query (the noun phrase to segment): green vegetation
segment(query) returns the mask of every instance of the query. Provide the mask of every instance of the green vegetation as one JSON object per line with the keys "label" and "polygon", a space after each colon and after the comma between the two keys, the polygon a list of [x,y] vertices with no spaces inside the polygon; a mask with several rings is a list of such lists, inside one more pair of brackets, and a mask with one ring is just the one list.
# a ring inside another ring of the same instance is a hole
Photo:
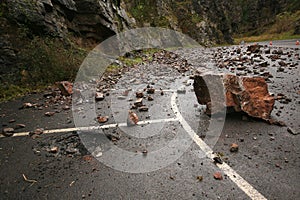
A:
{"label": "green vegetation", "polygon": [[[146,61],[151,61],[153,58],[153,54],[156,52],[161,51],[158,49],[143,49],[145,50],[135,51],[131,52],[133,56],[132,58],[124,56],[119,57],[118,60],[125,66],[129,66],[129,67],[140,64]],[[112,64],[107,67],[107,72],[115,72],[121,69],[123,67],[121,66],[116,64]]]}
{"label": "green vegetation", "polygon": [[0,101],[5,101],[26,94],[26,93],[38,90],[59,81],[68,80],[72,82],[75,78],[78,70],[87,53],[87,51],[81,49],[70,42],[63,41],[56,38],[43,38],[36,35],[30,42],[26,41],[21,43],[19,40],[17,45],[25,45],[18,53],[19,57],[19,60],[15,67],[16,71],[14,73],[6,74],[2,79],[0,86]]}
{"label": "green vegetation", "polygon": [[86,55],[85,51],[78,48],[73,45],[55,38],[43,38],[36,36],[26,47],[22,49],[20,53],[22,61],[19,68],[22,76],[22,81],[28,85],[35,86],[48,84],[63,80],[74,80],[79,67],[83,60]]}
{"label": "green vegetation", "polygon": [[267,30],[262,33],[263,34],[256,35],[252,35],[248,33],[245,33],[243,37],[243,35],[237,35],[236,34],[234,43],[238,45],[241,41],[250,42],[260,41],[277,40],[292,39],[296,39],[300,38],[300,34],[293,34],[295,33],[296,23],[300,21],[300,11],[294,12],[296,13],[286,12],[282,13],[276,16],[276,19],[274,23],[265,29]]}

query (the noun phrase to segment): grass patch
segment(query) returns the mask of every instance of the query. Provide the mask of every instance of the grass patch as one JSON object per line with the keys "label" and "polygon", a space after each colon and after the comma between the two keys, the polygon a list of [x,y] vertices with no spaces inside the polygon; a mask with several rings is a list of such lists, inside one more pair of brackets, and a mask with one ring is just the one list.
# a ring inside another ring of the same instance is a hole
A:
{"label": "grass patch", "polygon": [[276,34],[263,34],[259,36],[255,36],[245,37],[235,38],[234,40],[234,44],[239,44],[243,41],[247,42],[248,43],[252,42],[267,41],[279,40],[294,39],[299,39],[300,37],[300,35],[294,35],[289,32],[284,32],[286,33]]}
{"label": "grass patch", "polygon": [[24,95],[30,92],[40,91],[47,86],[55,83],[55,82],[64,80],[71,81],[75,80],[77,72],[83,60],[87,54],[86,50],[81,49],[69,41],[64,41],[60,39],[36,36],[30,41],[24,37],[22,43],[21,42],[14,44],[22,47],[18,53],[18,59],[15,64],[14,71],[8,73],[0,76],[1,80],[0,85],[0,102],[10,100]]}

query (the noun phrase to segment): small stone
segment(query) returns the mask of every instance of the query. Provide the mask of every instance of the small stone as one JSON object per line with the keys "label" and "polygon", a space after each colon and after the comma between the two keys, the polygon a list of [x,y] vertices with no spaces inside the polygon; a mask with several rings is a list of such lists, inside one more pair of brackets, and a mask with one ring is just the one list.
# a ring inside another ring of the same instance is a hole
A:
{"label": "small stone", "polygon": [[33,133],[34,134],[39,135],[43,133],[44,129],[40,128],[36,129]]}
{"label": "small stone", "polygon": [[146,112],[150,109],[146,106],[141,106],[141,108],[140,106],[138,110],[141,112]]}
{"label": "small stone", "polygon": [[137,114],[130,110],[128,111],[127,126],[132,126],[137,124],[139,120],[138,116],[137,115]]}
{"label": "small stone", "polygon": [[25,128],[27,126],[24,124],[18,124],[17,123],[16,128]]}
{"label": "small stone", "polygon": [[61,109],[65,110],[69,110],[70,108],[70,106],[66,105]]}
{"label": "small stone", "polygon": [[9,123],[13,123],[17,121],[15,119],[11,119],[10,121],[9,119]]}
{"label": "small stone", "polygon": [[148,97],[148,101],[153,101],[155,99],[153,97],[149,95]]}
{"label": "small stone", "polygon": [[58,83],[58,86],[62,94],[62,95],[67,96],[71,95],[73,92],[73,84],[70,82],[66,81],[62,81]]}
{"label": "small stone", "polygon": [[145,156],[148,152],[147,150],[143,150],[142,152]]}
{"label": "small stone", "polygon": [[222,180],[223,178],[222,174],[219,172],[215,172],[214,174],[214,178],[217,180]]}
{"label": "small stone", "polygon": [[257,137],[253,137],[253,140],[257,140]]}
{"label": "small stone", "polygon": [[56,145],[54,148],[53,146],[50,150],[51,153],[57,153],[58,151],[58,147]]}
{"label": "small stone", "polygon": [[108,116],[99,116],[98,115],[97,120],[99,123],[104,123],[108,121]]}
{"label": "small stone", "polygon": [[234,143],[232,143],[230,147],[230,152],[238,152],[239,146],[238,144]]}
{"label": "small stone", "polygon": [[7,137],[13,136],[15,130],[13,129],[15,128],[4,128],[2,132],[3,135]]}
{"label": "small stone", "polygon": [[126,98],[126,96],[118,96],[117,99],[120,100],[125,100]]}
{"label": "small stone", "polygon": [[155,93],[155,89],[153,88],[148,88],[147,91],[148,94],[154,94]]}
{"label": "small stone", "polygon": [[105,98],[103,93],[99,92],[96,92],[95,97],[96,102],[97,101],[101,101],[105,99],[103,98]]}
{"label": "small stone", "polygon": [[276,138],[272,136],[271,138],[270,136],[270,141],[276,140],[274,139]]}
{"label": "small stone", "polygon": [[30,108],[34,107],[34,104],[30,103],[24,103],[22,107],[23,108]]}
{"label": "small stone", "polygon": [[288,126],[287,131],[293,135],[298,135],[299,133],[300,132],[296,132],[293,128],[289,127]]}
{"label": "small stone", "polygon": [[134,104],[136,107],[140,107],[143,106],[143,98],[141,98],[137,99],[134,103]]}
{"label": "small stone", "polygon": [[200,182],[203,181],[203,176],[197,176],[197,180]]}
{"label": "small stone", "polygon": [[223,162],[220,157],[217,156],[213,158],[214,162],[219,164],[223,164]]}
{"label": "small stone", "polygon": [[54,112],[47,112],[46,111],[45,116],[49,117],[54,115],[56,113]]}
{"label": "small stone", "polygon": [[136,92],[136,97],[139,98],[143,98],[144,96],[143,92]]}

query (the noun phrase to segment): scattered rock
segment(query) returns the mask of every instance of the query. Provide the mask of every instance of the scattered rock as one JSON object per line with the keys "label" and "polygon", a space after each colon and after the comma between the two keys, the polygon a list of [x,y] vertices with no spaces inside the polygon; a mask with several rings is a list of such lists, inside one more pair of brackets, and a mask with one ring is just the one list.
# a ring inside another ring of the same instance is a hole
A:
{"label": "scattered rock", "polygon": [[97,119],[98,122],[101,123],[106,123],[108,121],[109,117],[107,116],[98,116]]}
{"label": "scattered rock", "polygon": [[290,126],[289,128],[288,126],[287,131],[293,135],[297,135],[300,134],[299,130],[298,132],[292,128]]}
{"label": "scattered rock", "polygon": [[58,87],[60,90],[62,94],[62,95],[67,96],[72,95],[73,91],[73,84],[70,82],[66,81],[62,81],[58,83]]}
{"label": "scattered rock", "polygon": [[99,92],[96,92],[95,97],[96,102],[97,101],[100,101],[104,100],[105,97],[103,93]]}
{"label": "scattered rock", "polygon": [[64,110],[69,110],[70,108],[70,106],[66,105],[61,108]]}
{"label": "scattered rock", "polygon": [[266,121],[268,122],[268,123],[272,125],[283,126],[281,127],[286,126],[285,122],[281,121],[280,121],[272,118]]}
{"label": "scattered rock", "polygon": [[35,104],[30,103],[26,102],[28,103],[23,103],[22,109],[23,108],[31,108],[37,105]]}
{"label": "scattered rock", "polygon": [[138,110],[141,112],[146,112],[150,109],[146,106],[141,106],[141,108],[140,106]]}
{"label": "scattered rock", "polygon": [[203,176],[198,176],[196,177],[199,182],[202,182],[203,180]]}
{"label": "scattered rock", "polygon": [[119,140],[120,140],[120,135],[112,133],[107,133],[105,134],[108,139],[113,142],[115,142]]}
{"label": "scattered rock", "polygon": [[27,126],[24,124],[16,124],[16,128],[20,129],[21,128],[25,128]]}
{"label": "scattered rock", "polygon": [[149,95],[148,97],[148,101],[153,101],[155,99],[153,97]]}
{"label": "scattered rock", "polygon": [[137,115],[137,114],[130,110],[128,111],[127,126],[132,126],[137,124],[139,120],[138,116]]}
{"label": "scattered rock", "polygon": [[56,146],[54,148],[53,146],[50,150],[51,153],[57,153],[59,148]]}
{"label": "scattered rock", "polygon": [[50,117],[54,115],[56,113],[54,112],[47,112],[46,111],[45,116]]}
{"label": "scattered rock", "polygon": [[141,98],[137,99],[134,103],[134,104],[136,107],[140,107],[143,106],[143,98]]}
{"label": "scattered rock", "polygon": [[9,123],[13,123],[17,121],[15,119],[11,119],[10,121],[9,119]]}
{"label": "scattered rock", "polygon": [[143,92],[136,92],[136,97],[139,98],[143,98],[144,96]]}
{"label": "scattered rock", "polygon": [[155,89],[151,87],[147,89],[147,94],[154,94],[155,93]]}
{"label": "scattered rock", "polygon": [[219,172],[215,172],[214,175],[213,175],[216,180],[223,180],[223,177],[221,173]]}
{"label": "scattered rock", "polygon": [[145,156],[146,154],[147,156],[148,152],[147,150],[143,150],[142,152]]}
{"label": "scattered rock", "polygon": [[117,99],[120,100],[125,100],[126,98],[126,96],[118,96]]}
{"label": "scattered rock", "polygon": [[14,132],[15,132],[14,128],[4,128],[2,131],[2,135],[7,136],[5,137],[9,137],[13,136]]}
{"label": "scattered rock", "polygon": [[223,164],[223,163],[222,159],[218,156],[217,156],[213,158],[214,162],[219,164]]}
{"label": "scattered rock", "polygon": [[44,130],[45,129],[40,128],[35,129],[33,132],[28,133],[30,134],[28,135],[34,139],[40,135],[43,134]]}
{"label": "scattered rock", "polygon": [[230,152],[238,152],[239,146],[238,144],[234,143],[232,143],[230,147]]}

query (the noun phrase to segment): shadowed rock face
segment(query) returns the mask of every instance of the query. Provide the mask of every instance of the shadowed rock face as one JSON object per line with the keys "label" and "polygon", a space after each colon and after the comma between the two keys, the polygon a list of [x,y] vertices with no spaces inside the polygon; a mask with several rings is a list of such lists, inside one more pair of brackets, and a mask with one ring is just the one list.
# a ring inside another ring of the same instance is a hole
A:
{"label": "shadowed rock face", "polygon": [[269,94],[267,85],[264,78],[260,77],[238,77],[234,75],[226,74],[218,74],[207,73],[203,74],[199,74],[194,77],[194,89],[197,97],[198,103],[207,106],[206,113],[210,115],[217,113],[225,107],[229,108],[233,108],[237,113],[242,111],[253,117],[260,118],[266,120],[270,119],[270,115],[273,109],[275,101],[274,97]]}
{"label": "shadowed rock face", "polygon": [[19,0],[6,0],[6,5],[8,12],[8,17],[20,24],[24,24],[29,27],[34,34],[43,34],[62,37],[66,37],[69,32],[72,32],[82,37],[92,38],[97,41],[101,41],[115,34],[115,33],[128,28],[134,25],[134,20],[128,17],[124,9],[119,6],[114,4],[112,0],[103,1],[95,0],[25,0],[27,1]]}

